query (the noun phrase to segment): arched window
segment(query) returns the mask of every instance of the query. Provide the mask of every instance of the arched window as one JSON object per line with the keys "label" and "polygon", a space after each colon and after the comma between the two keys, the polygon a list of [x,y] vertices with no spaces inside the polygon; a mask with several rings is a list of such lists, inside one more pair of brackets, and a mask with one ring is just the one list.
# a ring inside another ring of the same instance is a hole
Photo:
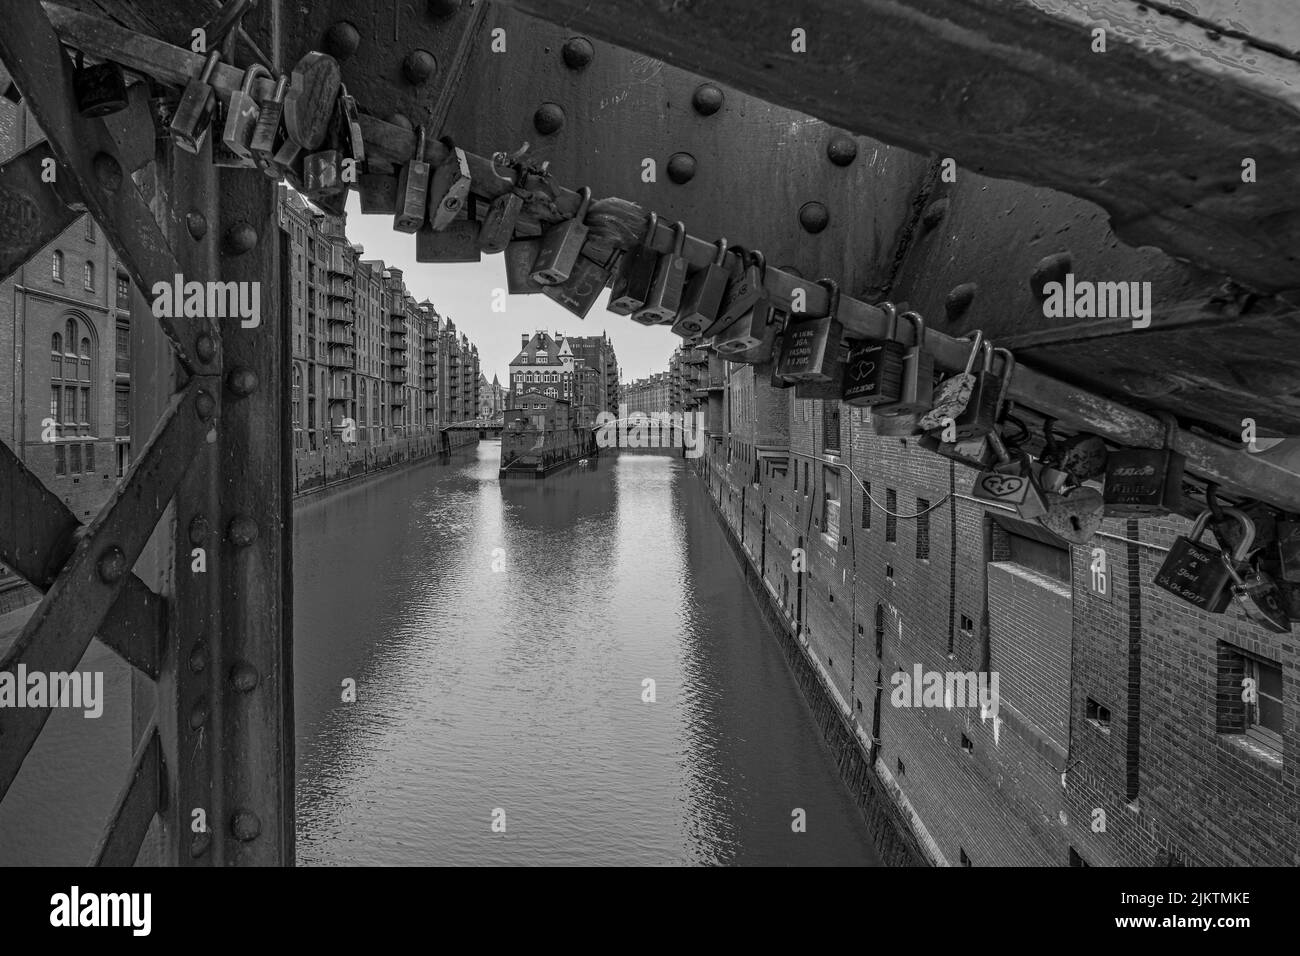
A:
{"label": "arched window", "polygon": [[87,261],[84,267],[84,289],[92,292],[95,288],[95,271],[93,262]]}
{"label": "arched window", "polygon": [[51,269],[52,267],[52,277],[54,281],[63,282],[63,276],[64,257],[62,252],[58,250],[54,250],[52,256]]}
{"label": "arched window", "polygon": [[51,335],[51,416],[60,427],[58,433],[63,438],[92,435],[95,430],[92,384],[95,380],[97,356],[93,341],[93,330],[89,323],[74,317],[68,317],[61,334],[56,332]]}

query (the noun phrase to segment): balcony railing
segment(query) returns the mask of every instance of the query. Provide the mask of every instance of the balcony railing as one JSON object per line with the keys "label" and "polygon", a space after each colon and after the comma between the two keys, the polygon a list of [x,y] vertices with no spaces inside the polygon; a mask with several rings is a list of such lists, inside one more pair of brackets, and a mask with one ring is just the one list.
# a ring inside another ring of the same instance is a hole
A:
{"label": "balcony railing", "polygon": [[407,374],[404,368],[394,366],[389,368],[387,379],[390,383],[397,384],[404,384],[407,380]]}
{"label": "balcony railing", "polygon": [[332,273],[327,281],[325,291],[328,298],[351,300],[355,297],[355,288],[352,280],[345,275]]}

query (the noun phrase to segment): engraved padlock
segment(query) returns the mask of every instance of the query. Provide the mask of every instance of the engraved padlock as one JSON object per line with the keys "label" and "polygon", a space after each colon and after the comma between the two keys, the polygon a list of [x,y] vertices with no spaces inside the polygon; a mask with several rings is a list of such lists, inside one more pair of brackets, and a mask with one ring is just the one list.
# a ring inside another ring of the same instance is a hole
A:
{"label": "engraved padlock", "polygon": [[720,330],[728,327],[754,308],[766,295],[764,286],[765,262],[760,252],[749,253],[747,259],[744,248],[734,245],[730,250],[738,254],[742,267],[741,272],[728,283],[717,322],[704,334],[716,336]]}
{"label": "engraved padlock", "polygon": [[102,117],[121,111],[127,107],[128,99],[124,72],[118,64],[108,61],[88,67],[84,63],[84,54],[78,50],[73,78],[74,97],[79,115],[88,118]]}
{"label": "engraved padlock", "polygon": [[791,318],[781,334],[780,356],[777,365],[776,374],[786,381],[795,383],[812,382],[828,383],[834,378],[843,335],[843,327],[839,320],[840,290],[838,284],[829,277],[817,280],[828,292],[828,311],[825,316],[809,318]]}
{"label": "engraved padlock", "polygon": [[236,158],[238,165],[249,168],[257,165],[257,158],[251,150],[251,140],[260,116],[261,109],[252,92],[254,82],[260,77],[271,77],[269,71],[259,64],[254,64],[246,70],[239,89],[232,92],[226,108],[225,120],[221,140],[226,153]]}
{"label": "engraved padlock", "polygon": [[934,395],[931,409],[920,418],[917,426],[926,431],[943,428],[950,422],[954,422],[967,406],[970,400],[976,377],[972,370],[976,361],[982,354],[983,332],[975,329],[971,352],[964,370],[943,380]]}
{"label": "engraved padlock", "polygon": [[397,205],[393,229],[407,233],[417,233],[425,223],[431,170],[431,164],[425,161],[425,128],[421,126],[417,135],[417,142],[411,160],[402,166],[398,176],[397,193]]}
{"label": "engraved padlock", "polygon": [[521,181],[524,175],[520,168],[516,166],[514,182],[510,191],[496,197],[491,203],[482,223],[479,237],[480,249],[486,253],[491,254],[502,253],[513,237],[518,220],[523,211],[525,203]]}
{"label": "engraved padlock", "polygon": [[622,315],[631,315],[644,305],[649,296],[659,256],[652,247],[658,223],[658,215],[651,211],[645,236],[639,245],[623,256],[621,265],[616,275],[607,307],[608,311]]}
{"label": "engraved padlock", "polygon": [[681,305],[681,296],[685,285],[686,267],[684,248],[686,229],[683,223],[679,221],[673,224],[674,244],[670,251],[660,256],[652,281],[649,295],[643,307],[633,314],[633,320],[646,325],[672,324]]}
{"label": "engraved padlock", "polygon": [[430,226],[435,232],[445,229],[460,216],[470,199],[471,177],[466,154],[463,150],[452,145],[446,159],[434,169],[429,187],[428,206],[428,218]]}
{"label": "engraved padlock", "polygon": [[541,242],[540,236],[513,240],[507,246],[504,254],[508,290],[509,294],[537,294],[543,292],[544,286],[532,278],[535,263],[540,252]]}
{"label": "engraved padlock", "polygon": [[[984,366],[976,375],[970,398],[965,408],[955,419],[958,439],[974,438],[992,431],[998,420],[1005,396],[1005,385],[1008,385],[1014,368],[1014,359],[1008,350],[994,348],[991,342],[984,341]],[[1004,355],[1006,360],[1001,371],[996,371],[994,357],[998,354]]]}
{"label": "engraved padlock", "polygon": [[1016,508],[1021,518],[1028,520],[1045,515],[1048,510],[1046,501],[1027,456],[1022,452],[1012,454],[1008,451],[998,430],[992,427],[985,435],[994,453],[995,461],[991,469],[983,471],[978,475],[972,489],[972,496],[983,500],[1012,505]]}
{"label": "engraved padlock", "polygon": [[1186,457],[1172,448],[1177,430],[1177,419],[1165,413],[1166,441],[1164,448],[1120,448],[1108,453],[1105,466],[1104,493],[1107,516],[1161,515],[1180,512],[1182,507],[1182,484]]}
{"label": "engraved padlock", "polygon": [[[297,145],[287,138],[282,122],[284,101],[290,77],[284,76],[278,79],[271,98],[260,106],[259,112],[249,143],[249,151],[267,176],[278,179],[284,174],[284,170],[292,166],[299,152]],[[285,149],[286,142],[292,145],[290,149]]]}
{"label": "engraved padlock", "polygon": [[[1219,549],[1201,542],[1213,514],[1207,508],[1198,517],[1189,535],[1180,535],[1176,537],[1154,579],[1154,583],[1185,601],[1209,613],[1223,613],[1232,601],[1231,586],[1233,582],[1227,555]],[[1229,514],[1235,509],[1223,509]]]}
{"label": "engraved padlock", "polygon": [[901,394],[906,346],[897,336],[898,313],[893,303],[885,302],[879,306],[887,315],[887,328],[884,338],[850,339],[842,400],[851,406],[864,407],[897,402]]}
{"label": "engraved padlock", "polygon": [[672,331],[679,336],[687,337],[705,334],[707,329],[715,323],[721,310],[723,298],[730,275],[730,271],[725,264],[728,251],[727,239],[723,238],[716,241],[717,252],[714,260],[698,271],[687,282],[677,320],[673,324]]}
{"label": "engraved padlock", "polygon": [[591,191],[589,187],[583,187],[579,204],[574,217],[553,225],[544,232],[541,246],[532,276],[535,281],[543,285],[559,284],[568,278],[576,262],[589,233],[585,220],[591,200]]}
{"label": "engraved padlock", "polygon": [[185,151],[195,154],[200,153],[216,110],[217,98],[211,80],[220,59],[219,51],[212,51],[208,56],[198,76],[189,80],[171,121],[170,131],[176,144]]}
{"label": "engraved padlock", "polygon": [[895,435],[900,433],[884,420],[891,419],[910,419],[914,426],[920,416],[931,408],[934,384],[934,368],[933,357],[925,348],[926,327],[923,318],[915,311],[908,311],[899,316],[913,325],[916,343],[904,354],[899,392],[897,401],[874,406],[871,412],[879,430],[881,425],[890,430],[881,433]]}
{"label": "engraved padlock", "polygon": [[542,287],[542,293],[579,318],[585,318],[603,290],[610,272],[584,254],[580,255],[572,270],[568,279],[563,283]]}

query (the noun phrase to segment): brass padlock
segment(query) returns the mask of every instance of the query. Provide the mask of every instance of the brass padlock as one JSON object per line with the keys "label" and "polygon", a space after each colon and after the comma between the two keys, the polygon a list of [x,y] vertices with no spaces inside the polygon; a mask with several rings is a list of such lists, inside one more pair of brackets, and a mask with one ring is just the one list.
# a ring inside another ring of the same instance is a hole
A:
{"label": "brass padlock", "polygon": [[879,306],[887,315],[887,330],[884,338],[850,340],[842,400],[849,406],[866,407],[897,402],[901,393],[906,347],[897,337],[897,310],[893,304],[886,302]]}
{"label": "brass padlock", "polygon": [[472,180],[465,151],[453,146],[444,162],[434,169],[429,187],[428,206],[428,220],[434,232],[443,230],[456,220],[469,201]]}
{"label": "brass padlock", "polygon": [[624,256],[612,288],[607,310],[619,315],[630,315],[643,306],[648,298],[659,258],[652,246],[658,223],[658,215],[651,211],[645,236],[640,244]]}
{"label": "brass padlock", "polygon": [[681,296],[685,285],[686,267],[684,248],[686,229],[682,221],[673,224],[674,240],[673,249],[660,256],[645,305],[632,316],[634,320],[645,325],[659,325],[672,323],[681,304]]}
{"label": "brass padlock", "polygon": [[282,122],[284,99],[289,85],[289,76],[283,76],[277,82],[271,99],[262,104],[249,143],[249,151],[267,176],[280,179],[285,168],[291,167],[298,154],[299,148],[286,135]]}
{"label": "brass padlock", "polygon": [[484,218],[480,233],[480,249],[489,254],[502,253],[514,235],[516,225],[525,205],[525,198],[521,191],[523,172],[516,166],[514,183],[510,191],[496,197],[492,202]]}
{"label": "brass padlock", "polygon": [[[955,419],[958,439],[974,438],[992,431],[999,418],[1006,389],[1014,370],[1014,356],[1006,349],[994,349],[991,342],[985,341],[984,346],[984,359],[983,368],[976,376],[970,398],[965,408]],[[994,371],[994,357],[997,353],[1004,355],[1005,361],[1001,372]]]}
{"label": "brass padlock", "polygon": [[108,61],[89,67],[84,66],[84,53],[78,50],[73,78],[74,97],[79,115],[88,118],[102,117],[121,111],[128,106],[128,98],[124,72],[118,64]]}
{"label": "brass padlock", "polygon": [[954,422],[965,409],[970,400],[976,377],[972,371],[976,360],[981,355],[983,343],[983,332],[975,329],[975,336],[972,342],[972,349],[964,370],[943,380],[935,394],[930,411],[923,414],[918,423],[919,427],[927,431],[944,428],[949,421]]}
{"label": "brass padlock", "polygon": [[901,433],[885,420],[896,418],[910,421],[913,428],[921,415],[930,410],[933,396],[934,378],[933,356],[925,350],[925,322],[917,312],[910,311],[902,314],[901,318],[908,321],[913,325],[915,333],[915,343],[906,353],[903,360],[901,383],[897,402],[875,405],[871,411],[879,432],[882,425],[889,430],[881,433],[895,435]]}
{"label": "brass padlock", "polygon": [[207,136],[217,104],[215,89],[209,84],[220,60],[220,53],[212,50],[198,76],[189,80],[171,121],[170,130],[177,145],[186,151],[195,154],[200,152]]}
{"label": "brass padlock", "polygon": [[828,290],[828,313],[822,317],[791,319],[781,334],[781,349],[776,371],[777,375],[789,382],[829,382],[834,378],[843,336],[843,328],[838,318],[840,299],[840,288],[834,280],[825,277],[817,282]]}
{"label": "brass padlock", "polygon": [[402,166],[398,176],[397,193],[397,206],[393,228],[397,231],[416,234],[423,226],[426,218],[431,166],[425,159],[425,130],[422,125],[418,132],[415,150],[411,160]]}
{"label": "brass padlock", "polygon": [[367,214],[394,215],[396,211],[398,181],[396,176],[374,172],[363,172],[358,177],[358,188],[361,212]]}
{"label": "brass padlock", "polygon": [[532,276],[535,281],[543,285],[559,284],[567,279],[590,232],[584,221],[591,201],[591,191],[589,187],[582,187],[580,202],[574,217],[553,225],[543,234],[541,246]]}
{"label": "brass padlock", "polygon": [[572,270],[569,279],[562,283],[543,287],[542,292],[579,318],[585,318],[603,290],[610,273],[584,254],[579,257]]}
{"label": "brass padlock", "polygon": [[704,334],[716,336],[720,330],[730,326],[753,309],[767,295],[764,287],[765,269],[765,260],[760,252],[746,254],[742,247],[736,246],[731,250],[739,255],[742,266],[741,274],[729,282],[717,322]]}
{"label": "brass padlock", "polygon": [[232,92],[227,106],[221,141],[225,152],[236,160],[230,164],[248,168],[257,165],[257,160],[251,149],[251,140],[260,116],[260,107],[252,92],[253,83],[260,77],[271,77],[269,71],[259,64],[254,64],[246,70],[239,89]]}
{"label": "brass padlock", "polygon": [[545,287],[533,280],[532,275],[541,245],[540,236],[510,241],[505,250],[505,262],[508,290],[510,294],[534,294],[541,293]]}
{"label": "brass padlock", "polygon": [[679,315],[672,328],[674,333],[684,338],[703,334],[717,321],[731,271],[725,265],[728,252],[727,240],[723,238],[716,241],[717,253],[715,259],[697,272],[687,282]]}

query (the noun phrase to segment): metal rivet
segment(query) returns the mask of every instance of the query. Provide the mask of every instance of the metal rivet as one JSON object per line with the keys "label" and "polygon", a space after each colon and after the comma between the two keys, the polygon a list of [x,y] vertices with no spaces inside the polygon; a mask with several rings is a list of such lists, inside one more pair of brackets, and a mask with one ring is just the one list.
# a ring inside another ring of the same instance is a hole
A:
{"label": "metal rivet", "polygon": [[231,542],[239,547],[248,547],[256,541],[259,535],[259,530],[256,521],[247,515],[239,515],[231,520],[228,529],[228,536]]}
{"label": "metal rivet", "polygon": [[840,134],[833,137],[827,145],[827,156],[833,164],[844,168],[849,165],[856,159],[858,148],[856,141],[850,136]]}
{"label": "metal rivet", "polygon": [[950,202],[948,198],[944,197],[936,200],[927,205],[922,214],[922,223],[925,230],[930,230],[938,226],[947,214]]}
{"label": "metal rivet", "polygon": [[233,255],[242,255],[255,247],[258,241],[258,233],[248,222],[241,222],[233,225],[226,232],[224,245],[227,252]]}
{"label": "metal rivet", "polygon": [[977,283],[963,283],[953,288],[949,293],[945,302],[945,309],[947,317],[950,321],[954,321],[961,317],[969,308],[978,290]]}
{"label": "metal rivet", "polygon": [[428,0],[427,8],[430,16],[440,19],[444,19],[453,15],[461,8],[462,0]]}
{"label": "metal rivet", "polygon": [[191,707],[188,720],[189,725],[192,730],[197,730],[206,724],[209,715],[209,711],[205,697],[200,697]]}
{"label": "metal rivet", "polygon": [[242,842],[248,842],[257,838],[260,834],[261,824],[256,814],[247,810],[239,810],[233,816],[231,822],[231,831],[236,838]]}
{"label": "metal rivet", "polygon": [[207,220],[204,215],[198,212],[192,211],[186,214],[185,218],[187,230],[194,240],[200,240],[206,235],[208,228]]}
{"label": "metal rivet", "polygon": [[216,355],[216,344],[214,339],[206,333],[202,333],[196,337],[195,348],[196,354],[200,361],[205,363],[209,363],[213,361]]}
{"label": "metal rivet", "polygon": [[584,70],[592,61],[594,57],[594,48],[592,44],[586,37],[572,37],[565,43],[562,49],[562,58],[567,67],[576,71]]}
{"label": "metal rivet", "polygon": [[227,385],[234,394],[243,397],[250,395],[256,390],[259,384],[259,379],[255,371],[245,366],[239,366],[231,370],[227,377]]}
{"label": "metal rivet", "polygon": [[548,102],[542,104],[535,112],[533,120],[535,129],[543,135],[550,135],[559,131],[564,124],[565,116],[563,109],[557,104]]}
{"label": "metal rivet", "polygon": [[1066,274],[1070,272],[1072,260],[1068,251],[1047,256],[1039,260],[1031,274],[1030,283],[1031,291],[1040,300],[1046,298],[1045,285],[1049,282],[1063,282]]}
{"label": "metal rivet", "polygon": [[420,85],[429,81],[437,71],[437,62],[432,53],[422,49],[417,49],[409,52],[403,60],[402,65],[402,72],[407,81],[415,85]]}
{"label": "metal rivet", "polygon": [[191,520],[188,527],[188,539],[190,543],[196,546],[202,545],[209,535],[211,531],[210,524],[205,516],[197,513]]}
{"label": "metal rivet", "polygon": [[193,673],[200,673],[204,671],[208,665],[209,659],[206,642],[198,641],[192,649],[188,657],[188,666]]}
{"label": "metal rivet", "polygon": [[101,555],[97,563],[97,572],[102,581],[106,583],[113,583],[121,579],[130,569],[125,554],[120,548],[114,546],[105,550]]}
{"label": "metal rivet", "polygon": [[704,116],[712,115],[720,110],[724,102],[724,95],[720,88],[711,84],[700,84],[693,93],[692,104],[697,113]]}
{"label": "metal rivet", "polygon": [[259,681],[259,674],[255,667],[246,661],[240,661],[232,666],[230,672],[230,681],[236,690],[245,693],[252,691],[257,685]]}
{"label": "metal rivet", "polygon": [[198,858],[204,855],[210,847],[211,841],[211,835],[209,831],[204,830],[193,834],[190,849],[191,858]]}
{"label": "metal rivet", "polygon": [[195,406],[197,414],[202,421],[206,421],[211,418],[215,410],[215,400],[210,394],[205,391],[200,391],[195,400]]}
{"label": "metal rivet", "polygon": [[326,33],[325,40],[325,50],[337,59],[344,59],[355,53],[359,46],[361,37],[357,28],[351,23],[347,21],[338,21],[331,26]]}
{"label": "metal rivet", "polygon": [[674,184],[684,184],[693,179],[696,173],[696,160],[694,156],[686,152],[678,152],[671,155],[667,165],[667,175]]}
{"label": "metal rivet", "polygon": [[122,185],[123,179],[122,167],[116,158],[104,152],[99,152],[93,158],[92,165],[95,176],[101,187],[110,192],[117,192]]}
{"label": "metal rivet", "polygon": [[811,234],[817,234],[824,230],[829,222],[829,213],[825,205],[815,200],[804,204],[799,211],[799,221],[804,230]]}

